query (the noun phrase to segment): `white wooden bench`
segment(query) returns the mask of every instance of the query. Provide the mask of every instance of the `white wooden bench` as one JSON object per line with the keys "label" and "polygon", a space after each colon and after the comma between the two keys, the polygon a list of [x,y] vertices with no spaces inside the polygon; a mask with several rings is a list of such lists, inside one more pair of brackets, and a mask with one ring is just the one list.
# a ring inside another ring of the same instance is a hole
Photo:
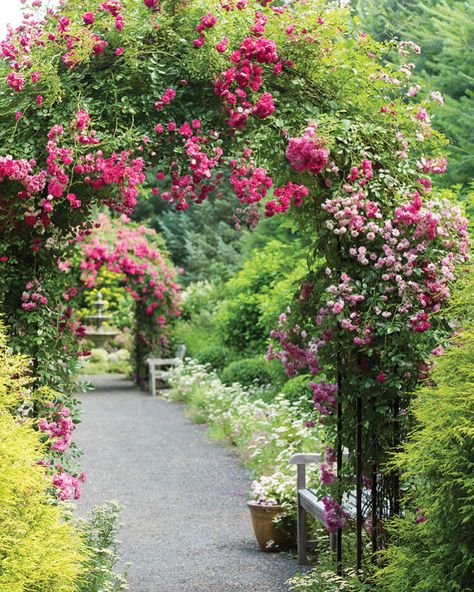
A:
{"label": "white wooden bench", "polygon": [[149,371],[149,389],[152,396],[156,396],[156,384],[158,380],[165,381],[170,368],[174,367],[183,361],[186,351],[186,345],[180,345],[177,350],[175,358],[159,358],[151,357],[147,359]]}
{"label": "white wooden bench", "polygon": [[[307,487],[306,480],[306,465],[311,464],[321,464],[322,460],[321,454],[296,454],[291,457],[289,463],[297,465],[297,541],[298,563],[302,565],[308,565],[308,550],[315,547],[316,542],[308,540],[307,517],[308,513],[324,525],[324,504],[317,494]],[[334,552],[336,544],[336,537],[334,533],[329,533],[330,547]],[[349,511],[355,510],[355,497],[353,493],[349,496]],[[343,452],[343,459],[347,459],[349,453]]]}

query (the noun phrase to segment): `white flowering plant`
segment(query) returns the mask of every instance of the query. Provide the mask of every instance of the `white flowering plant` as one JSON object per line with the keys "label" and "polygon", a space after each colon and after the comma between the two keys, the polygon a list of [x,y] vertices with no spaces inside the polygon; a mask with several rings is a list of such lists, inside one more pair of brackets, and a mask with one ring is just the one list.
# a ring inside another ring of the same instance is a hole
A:
{"label": "white flowering plant", "polygon": [[308,572],[297,575],[289,581],[291,592],[367,592],[374,589],[362,582],[357,575],[354,570],[345,570],[343,575],[338,575],[331,565],[328,570],[322,569],[319,567]]}
{"label": "white flowering plant", "polygon": [[[310,416],[303,419],[302,406],[307,410],[307,400],[288,401],[283,394],[278,394],[271,403],[260,399],[258,387],[247,389],[236,383],[230,386],[225,386],[211,369],[188,359],[171,371],[168,379],[171,387],[164,395],[168,400],[185,402],[188,412],[194,420],[208,425],[210,436],[217,439],[225,439],[236,447],[244,464],[250,468],[255,478],[251,486],[250,498],[264,505],[283,505],[286,517],[295,516],[296,506],[296,467],[288,463],[294,453],[321,451],[320,428],[317,422],[313,423]],[[309,483],[319,486],[319,466],[310,464],[307,471]]]}
{"label": "white flowering plant", "polygon": [[290,505],[294,503],[295,491],[295,475],[285,473],[281,471],[277,471],[271,475],[260,477],[258,480],[254,480],[251,485],[251,498],[259,504],[265,506]]}

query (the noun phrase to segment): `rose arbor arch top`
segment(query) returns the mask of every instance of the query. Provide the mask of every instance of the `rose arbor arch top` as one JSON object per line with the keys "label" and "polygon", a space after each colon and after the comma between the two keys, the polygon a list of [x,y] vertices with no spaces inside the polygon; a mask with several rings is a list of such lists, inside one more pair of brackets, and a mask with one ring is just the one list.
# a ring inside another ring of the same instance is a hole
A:
{"label": "rose arbor arch top", "polygon": [[[446,170],[445,142],[430,126],[440,96],[418,91],[409,54],[420,50],[411,42],[380,44],[350,25],[348,9],[320,0],[276,6],[271,2],[197,0],[187,3],[129,0],[67,2],[43,21],[32,19],[0,45],[4,60],[0,136],[6,155],[0,159],[1,202],[0,227],[5,237],[0,256],[12,319],[16,313],[15,291],[22,293],[18,278],[29,279],[32,259],[37,274],[50,275],[53,290],[55,258],[64,254],[64,240],[90,227],[92,207],[99,201],[123,212],[132,209],[147,168],[154,171],[150,191],[181,210],[229,187],[236,193],[243,218],[253,225],[262,213],[269,216],[290,211],[315,244],[302,290],[276,332],[278,355],[290,372],[309,369],[316,406],[325,412],[328,443],[337,442],[337,476],[326,478],[334,468],[333,453],[328,455],[325,482],[332,491],[331,516],[337,515],[342,492],[353,486],[342,474],[356,475],[359,499],[370,475],[374,494],[387,448],[402,436],[408,425],[398,411],[420,377],[420,368],[434,347],[450,332],[443,312],[458,265],[466,259],[468,246],[466,224],[451,195],[433,191],[431,177]],[[363,514],[358,508],[358,566],[361,565]],[[346,468],[341,467],[342,444],[352,451]],[[390,51],[399,55],[390,66],[383,57]],[[22,261],[14,281],[8,266]]]}

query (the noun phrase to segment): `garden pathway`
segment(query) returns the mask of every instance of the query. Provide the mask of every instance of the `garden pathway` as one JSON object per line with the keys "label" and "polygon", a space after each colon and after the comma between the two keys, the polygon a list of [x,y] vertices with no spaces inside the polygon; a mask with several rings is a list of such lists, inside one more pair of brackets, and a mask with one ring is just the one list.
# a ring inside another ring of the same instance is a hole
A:
{"label": "garden pathway", "polygon": [[296,571],[296,562],[287,555],[262,554],[256,547],[245,502],[245,493],[249,484],[249,477],[229,448],[208,441],[203,429],[185,419],[182,405],[157,400],[134,388],[132,383],[118,374],[91,378],[97,390],[80,396],[83,402],[83,421],[77,429],[77,442],[84,451],[82,463],[88,475],[79,506],[81,514],[106,500],[116,499],[125,507],[122,514],[121,553],[124,561],[132,563],[128,579],[131,592],[283,592],[288,589],[284,582]]}

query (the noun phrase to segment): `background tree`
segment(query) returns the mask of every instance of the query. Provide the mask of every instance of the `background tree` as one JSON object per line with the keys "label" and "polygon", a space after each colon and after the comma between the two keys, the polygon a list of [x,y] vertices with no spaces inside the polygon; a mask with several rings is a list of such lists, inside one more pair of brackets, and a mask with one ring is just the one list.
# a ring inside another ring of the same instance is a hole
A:
{"label": "background tree", "polygon": [[437,128],[443,131],[452,142],[450,161],[447,173],[441,181],[446,185],[462,182],[466,188],[474,176],[474,160],[472,154],[472,138],[474,134],[474,56],[472,50],[474,43],[474,4],[461,0],[430,0],[426,1],[408,0],[358,0],[354,5],[360,18],[362,28],[378,39],[389,39],[393,38],[413,40],[423,49],[413,60],[421,76],[424,91],[436,90],[441,92],[445,100],[444,106],[436,111],[434,118]]}
{"label": "background tree", "polygon": [[240,266],[243,232],[236,229],[233,219],[235,212],[235,205],[230,197],[218,200],[211,197],[198,208],[193,208],[183,211],[177,211],[167,204],[155,198],[140,201],[133,215],[134,219],[144,221],[159,232],[164,238],[174,263],[183,270],[182,281],[184,285],[194,281],[206,280],[214,282],[228,280]]}

